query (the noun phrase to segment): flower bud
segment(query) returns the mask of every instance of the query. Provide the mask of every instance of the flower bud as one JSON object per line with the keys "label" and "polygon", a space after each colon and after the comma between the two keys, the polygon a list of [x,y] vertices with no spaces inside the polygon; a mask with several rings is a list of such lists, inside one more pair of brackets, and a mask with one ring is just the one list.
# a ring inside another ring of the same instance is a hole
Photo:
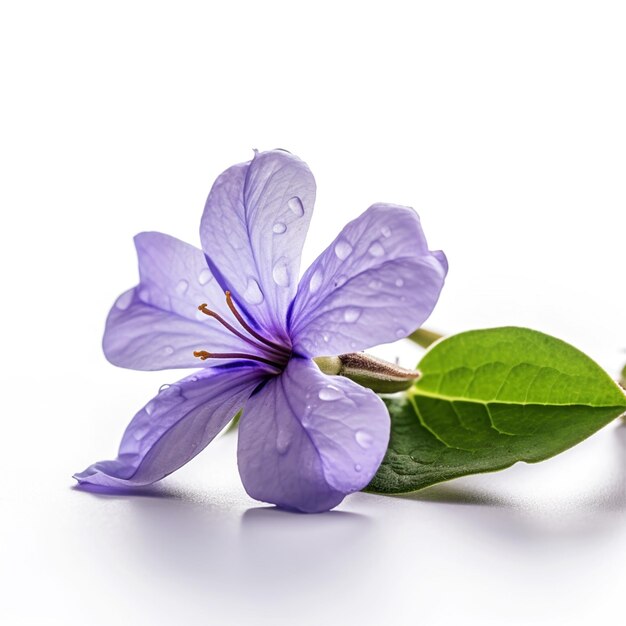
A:
{"label": "flower bud", "polygon": [[349,353],[344,355],[316,357],[314,360],[322,372],[331,375],[340,375],[348,378],[360,385],[379,393],[393,393],[409,389],[420,376],[419,371],[409,370],[368,354],[362,353]]}

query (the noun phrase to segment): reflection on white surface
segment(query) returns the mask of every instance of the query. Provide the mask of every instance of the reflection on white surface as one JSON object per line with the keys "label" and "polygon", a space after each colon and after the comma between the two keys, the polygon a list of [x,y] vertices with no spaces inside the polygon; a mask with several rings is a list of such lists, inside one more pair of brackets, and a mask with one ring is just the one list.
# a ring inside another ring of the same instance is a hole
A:
{"label": "reflection on white surface", "polygon": [[[172,624],[177,622],[246,624],[335,623],[379,624],[391,615],[405,622],[424,619],[430,624],[444,624],[462,611],[468,623],[556,623],[610,615],[621,592],[626,541],[626,427],[613,424],[577,448],[537,466],[519,465],[500,473],[459,479],[412,495],[393,497],[356,494],[331,514],[297,515],[247,499],[236,475],[233,434],[222,436],[209,451],[175,476],[135,495],[101,495],[73,490],[62,480],[51,489],[52,479],[28,491],[16,485],[3,493],[2,544],[3,611],[11,617],[8,623],[104,624],[123,619],[122,623]],[[37,589],[38,601],[33,603],[25,591]]]}

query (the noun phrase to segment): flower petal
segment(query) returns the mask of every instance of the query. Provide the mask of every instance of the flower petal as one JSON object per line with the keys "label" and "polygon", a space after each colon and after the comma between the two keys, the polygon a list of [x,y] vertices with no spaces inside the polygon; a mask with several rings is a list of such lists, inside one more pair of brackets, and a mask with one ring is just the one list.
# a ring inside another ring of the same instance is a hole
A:
{"label": "flower petal", "polygon": [[157,481],[184,465],[204,448],[236,414],[265,375],[262,367],[245,364],[239,364],[233,367],[209,368],[169,386],[165,386],[131,421],[123,436],[117,459],[95,463],[73,477],[81,484],[88,484],[111,488],[121,488],[146,485]]}
{"label": "flower petal", "polygon": [[200,227],[201,241],[209,263],[223,288],[232,291],[236,303],[245,310],[251,321],[256,322],[276,339],[285,338],[286,318],[287,309],[296,291],[302,248],[311,217],[315,195],[315,181],[307,165],[295,156],[281,150],[256,153],[252,161],[233,166],[218,177],[208,197]]}
{"label": "flower petal", "polygon": [[211,308],[229,320],[233,319],[226,304],[224,292],[212,275],[202,251],[171,236],[154,232],[146,232],[135,237],[139,265],[140,279],[139,285],[121,295],[109,313],[103,341],[103,349],[108,360],[118,366],[142,370],[154,370],[174,368],[195,368],[203,365],[193,354],[194,350],[207,349],[214,352],[241,352],[242,342],[219,323],[198,311],[198,305],[209,302]]}
{"label": "flower petal", "polygon": [[408,335],[426,320],[437,302],[447,271],[447,263],[442,252],[429,252],[416,212],[409,208],[377,203],[346,226],[335,240],[313,263],[301,280],[290,314],[290,332],[295,352],[308,356],[316,356],[358,351],[383,343],[391,342]]}
{"label": "flower petal", "polygon": [[326,511],[339,504],[347,494],[360,490],[370,482],[385,453],[389,436],[389,415],[381,399],[372,392],[343,377],[325,375],[308,359],[293,358],[281,376],[272,379],[247,401],[240,423],[238,454],[239,469],[244,486],[251,497],[287,508],[308,512]]}

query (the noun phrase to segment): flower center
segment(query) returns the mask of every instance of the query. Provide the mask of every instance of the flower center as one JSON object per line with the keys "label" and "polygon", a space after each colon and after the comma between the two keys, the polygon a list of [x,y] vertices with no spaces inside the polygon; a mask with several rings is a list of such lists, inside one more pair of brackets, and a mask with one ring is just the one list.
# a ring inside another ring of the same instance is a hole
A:
{"label": "flower center", "polygon": [[291,354],[290,349],[266,338],[251,327],[236,308],[230,291],[225,292],[227,305],[244,332],[232,325],[216,312],[208,308],[206,303],[199,305],[197,309],[206,315],[215,319],[234,335],[262,353],[263,356],[243,352],[221,353],[209,352],[204,350],[194,351],[193,355],[203,361],[209,359],[241,359],[258,361],[270,365],[282,372]]}

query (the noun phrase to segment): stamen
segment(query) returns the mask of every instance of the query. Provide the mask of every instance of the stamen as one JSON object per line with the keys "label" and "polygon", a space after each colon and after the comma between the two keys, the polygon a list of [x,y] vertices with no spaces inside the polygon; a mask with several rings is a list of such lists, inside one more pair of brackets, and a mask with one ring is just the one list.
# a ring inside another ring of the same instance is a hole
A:
{"label": "stamen", "polygon": [[213,359],[236,359],[253,360],[267,364],[280,370],[281,369],[280,365],[268,359],[254,355],[251,355],[243,353],[212,353],[202,350],[200,351],[194,351],[194,356],[204,361],[210,358]]}
{"label": "stamen", "polygon": [[230,291],[225,291],[227,304],[230,309],[243,328],[251,335],[266,345],[283,354],[289,355],[290,351],[284,347],[269,340],[262,336],[249,326],[234,305]]}
{"label": "stamen", "polygon": [[225,320],[217,313],[208,308],[208,304],[204,303],[200,305],[199,304],[198,309],[206,315],[214,318],[231,332],[243,340],[254,345],[256,345],[252,340],[241,333]]}
{"label": "stamen", "polygon": [[[232,333],[249,344],[258,349],[266,351],[266,349],[239,331],[214,311],[208,308],[208,304],[204,303],[198,306],[198,309],[206,315],[215,319]],[[278,356],[282,357],[288,353],[282,348]]]}

